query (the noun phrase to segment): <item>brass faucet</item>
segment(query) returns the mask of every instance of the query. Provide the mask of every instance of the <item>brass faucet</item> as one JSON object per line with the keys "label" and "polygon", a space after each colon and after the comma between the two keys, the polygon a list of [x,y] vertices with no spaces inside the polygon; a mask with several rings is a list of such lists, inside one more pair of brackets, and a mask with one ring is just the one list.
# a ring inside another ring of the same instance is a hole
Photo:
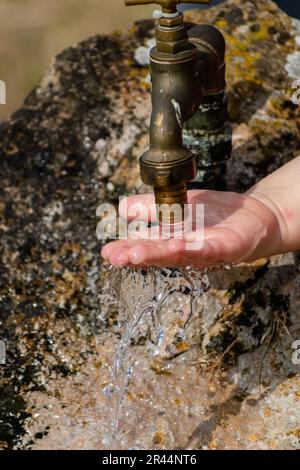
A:
{"label": "brass faucet", "polygon": [[[190,3],[209,4],[212,0],[124,0],[127,6],[157,3],[163,9],[158,15],[156,30],[156,46],[150,52],[150,67],[152,82],[152,102],[153,108],[150,127],[150,148],[140,158],[141,179],[144,183],[154,187],[155,200],[159,208],[159,219],[161,223],[173,224],[183,220],[184,214],[184,206],[187,202],[187,184],[197,177],[197,156],[200,163],[200,179],[201,177],[201,165],[211,163],[208,157],[216,149],[209,136],[210,148],[204,141],[208,133],[214,137],[223,128],[224,118],[224,109],[226,112],[225,85],[225,42],[221,33],[211,25],[196,25],[184,23],[182,13],[177,11],[177,3]],[[206,160],[201,161],[201,156],[206,148]],[[228,157],[222,148],[222,161]],[[209,109],[201,109],[201,104]],[[218,102],[217,109],[214,102]]]}

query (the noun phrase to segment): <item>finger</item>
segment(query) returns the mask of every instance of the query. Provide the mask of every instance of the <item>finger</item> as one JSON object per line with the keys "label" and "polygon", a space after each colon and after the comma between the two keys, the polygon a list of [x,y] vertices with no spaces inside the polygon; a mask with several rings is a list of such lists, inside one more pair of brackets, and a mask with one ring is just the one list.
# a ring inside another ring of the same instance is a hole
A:
{"label": "finger", "polygon": [[139,242],[134,246],[129,249],[128,257],[131,263],[137,266],[141,264],[148,266],[153,265],[163,267],[177,267],[190,265],[191,266],[204,267],[209,262],[210,266],[213,256],[211,243],[207,242],[201,250],[186,250],[186,241],[173,239],[168,241],[160,241],[156,242],[152,241],[146,242]]}
{"label": "finger", "polygon": [[[170,250],[180,254],[177,260],[177,266],[190,266],[196,268],[203,268],[209,265],[210,261],[214,256],[212,244],[208,241],[202,242],[198,245],[198,243],[193,243],[191,246],[190,242],[185,242],[183,246],[179,243],[183,240],[170,240],[169,243]],[[200,246],[196,249],[189,248],[194,245],[194,246]]]}
{"label": "finger", "polygon": [[101,255],[105,260],[110,261],[111,255],[117,252],[115,251],[121,249],[127,250],[137,242],[134,240],[119,240],[112,242],[108,243],[102,248]]}
{"label": "finger", "polygon": [[137,266],[144,264],[148,266],[151,265],[161,266],[165,266],[169,259],[168,252],[167,241],[155,241],[151,240],[138,243],[134,246],[129,249],[128,254],[129,259],[131,263]]}
{"label": "finger", "polygon": [[110,254],[108,259],[110,263],[111,264],[118,267],[122,267],[130,264],[130,261],[128,255],[128,248],[127,248],[123,246],[117,246],[119,245],[115,246],[113,250],[111,250]]}
{"label": "finger", "polygon": [[137,241],[133,244],[128,242],[112,242],[109,251],[105,253],[106,259],[113,265],[118,266],[149,267],[149,266],[170,267],[191,266],[199,268],[220,264],[218,258],[218,254],[212,241],[207,241],[201,250],[186,250],[186,242],[183,240],[171,240],[167,241]]}

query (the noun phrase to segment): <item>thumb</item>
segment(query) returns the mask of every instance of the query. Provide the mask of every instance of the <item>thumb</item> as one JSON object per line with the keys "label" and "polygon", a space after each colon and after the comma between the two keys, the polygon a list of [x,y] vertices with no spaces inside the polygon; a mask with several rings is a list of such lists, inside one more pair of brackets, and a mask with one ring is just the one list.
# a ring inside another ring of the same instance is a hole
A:
{"label": "thumb", "polygon": [[153,194],[144,194],[142,195],[135,195],[123,198],[119,205],[119,213],[121,217],[129,221],[134,219],[138,219],[144,221],[155,221],[157,220],[156,216],[155,199]]}

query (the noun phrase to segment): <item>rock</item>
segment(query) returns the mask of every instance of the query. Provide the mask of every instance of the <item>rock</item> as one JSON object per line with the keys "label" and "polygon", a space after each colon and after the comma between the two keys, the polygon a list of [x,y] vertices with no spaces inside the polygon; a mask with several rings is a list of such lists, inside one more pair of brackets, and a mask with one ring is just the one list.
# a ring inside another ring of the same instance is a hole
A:
{"label": "rock", "polygon": [[[121,194],[145,190],[140,180],[137,159],[147,146],[150,109],[149,74],[145,56],[141,57],[153,42],[154,22],[150,20],[140,22],[127,32],[109,36],[96,36],[64,51],[55,58],[39,84],[26,99],[22,108],[0,126],[1,183],[0,225],[2,242],[0,336],[6,343],[7,362],[0,370],[0,440],[3,448],[94,448],[104,448],[109,409],[100,391],[109,380],[109,369],[117,341],[113,320],[104,326],[99,320],[99,294],[108,271],[99,258],[100,245],[96,237],[96,207],[104,201],[116,203]],[[180,344],[180,353],[166,365],[162,357],[151,364],[142,345],[132,346],[132,353],[139,361],[130,390],[125,399],[127,418],[120,423],[123,448],[230,448],[291,449],[299,447],[299,365],[292,363],[293,341],[300,338],[299,322],[300,276],[297,254],[235,267],[231,270],[210,273],[211,288],[198,302],[199,311],[192,326],[188,344]],[[224,32],[228,46],[227,65],[230,118],[234,131],[234,149],[227,177],[228,190],[243,191],[263,176],[299,154],[300,113],[294,97],[298,69],[300,22],[291,19],[269,0],[231,0],[209,10],[186,12],[187,20],[213,23]],[[175,332],[167,332],[171,345]],[[258,381],[263,391],[259,397]]]}

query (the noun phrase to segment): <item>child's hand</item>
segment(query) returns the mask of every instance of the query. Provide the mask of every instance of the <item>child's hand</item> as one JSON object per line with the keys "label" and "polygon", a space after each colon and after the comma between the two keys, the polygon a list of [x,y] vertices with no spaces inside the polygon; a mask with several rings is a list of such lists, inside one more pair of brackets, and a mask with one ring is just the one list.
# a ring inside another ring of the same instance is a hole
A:
{"label": "child's hand", "polygon": [[[189,204],[204,204],[204,243],[201,249],[191,250],[188,241],[172,239],[168,240],[121,240],[109,243],[102,249],[102,256],[112,264],[120,266],[128,265],[141,266],[147,266],[152,265],[174,267],[179,266],[192,266],[200,268],[252,260],[280,252],[282,244],[282,237],[281,222],[277,212],[267,200],[263,202],[254,192],[250,195],[226,192],[201,190],[188,192]],[[149,208],[149,219],[155,219],[155,214],[151,213],[150,206],[154,204],[154,199],[153,195],[130,196],[127,200],[128,209],[133,205],[142,203]],[[128,213],[124,212],[126,205],[123,200],[120,205],[120,215],[126,219]]]}

